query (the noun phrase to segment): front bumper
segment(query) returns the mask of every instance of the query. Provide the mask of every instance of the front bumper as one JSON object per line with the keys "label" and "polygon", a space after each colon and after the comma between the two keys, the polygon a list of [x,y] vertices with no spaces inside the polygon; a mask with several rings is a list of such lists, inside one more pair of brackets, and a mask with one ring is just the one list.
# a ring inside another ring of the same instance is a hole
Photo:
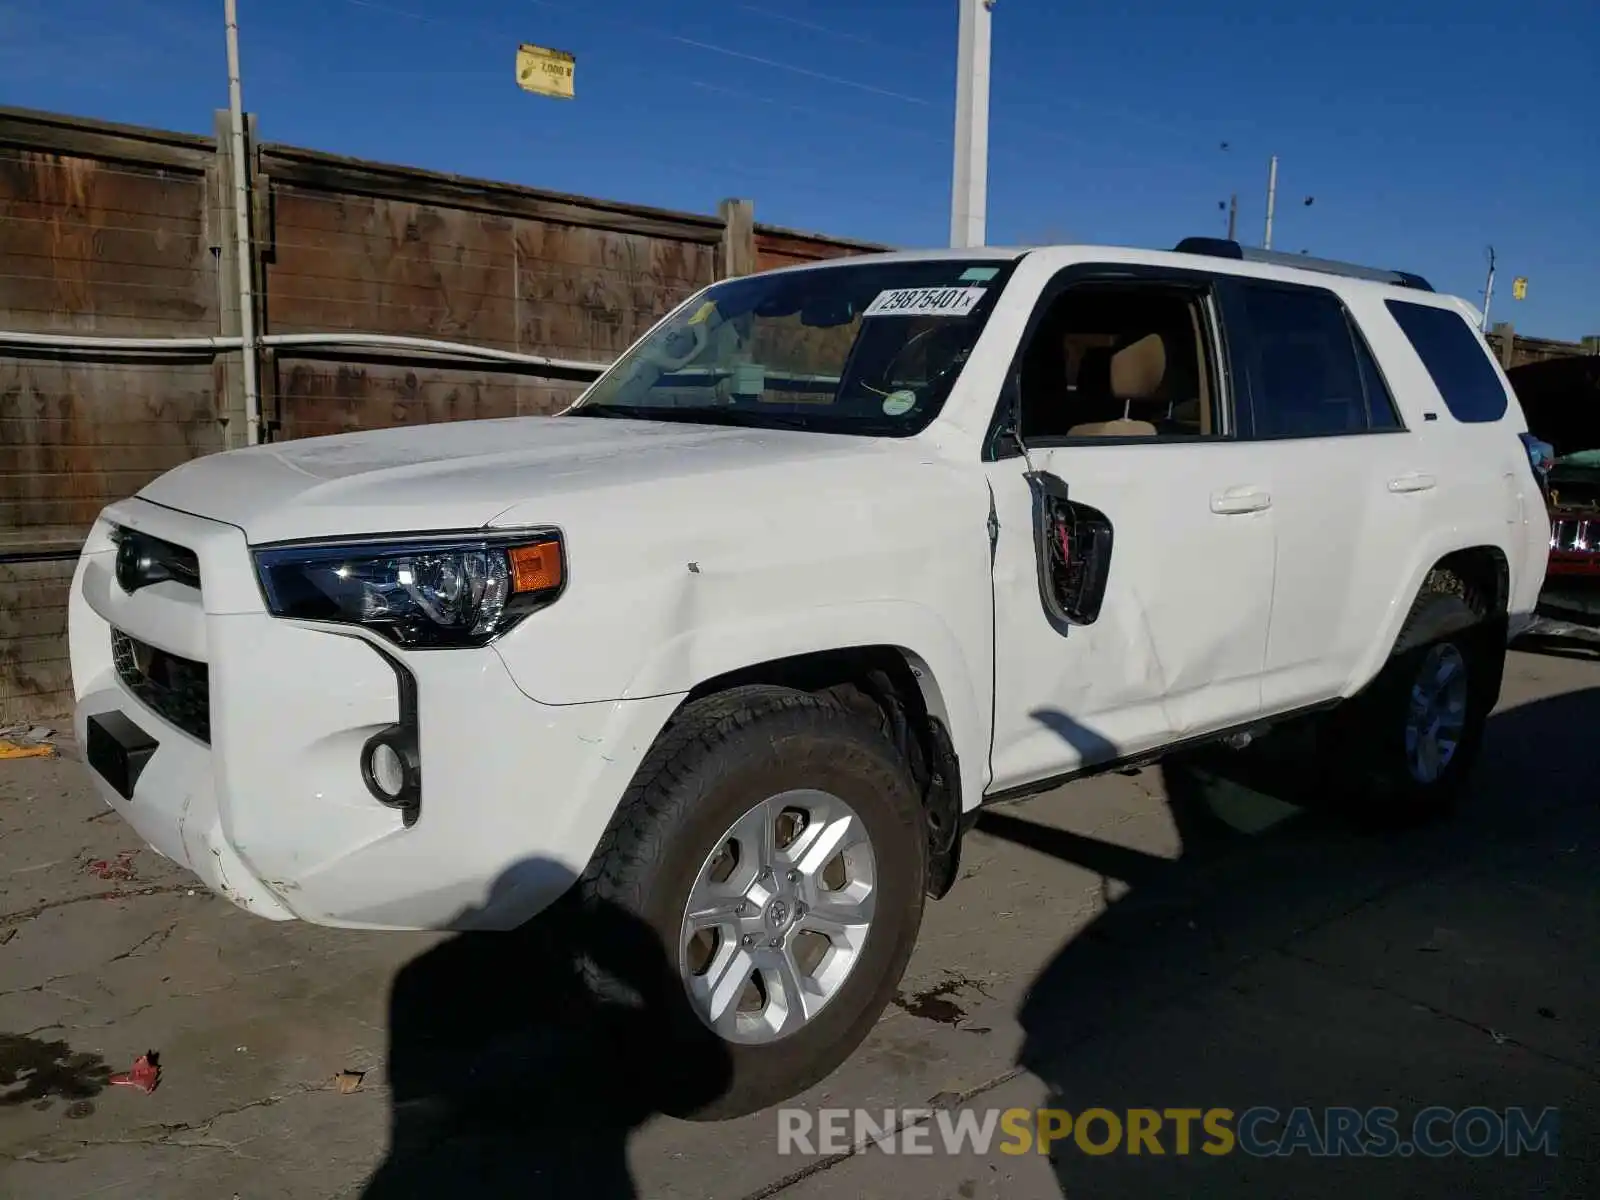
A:
{"label": "front bumper", "polygon": [[1547,574],[1544,587],[1540,595],[1538,609],[1541,615],[1596,627],[1600,627],[1600,554],[1596,554],[1591,562],[1583,564],[1584,570],[1552,570]]}
{"label": "front bumper", "polygon": [[[92,533],[74,580],[68,616],[79,740],[86,746],[89,717],[119,711],[158,743],[127,799],[99,772],[90,771],[100,793],[154,849],[189,868],[209,887],[258,916],[364,928],[508,928],[556,900],[585,867],[645,751],[678,703],[677,696],[560,706],[537,703],[519,690],[492,649],[406,652],[361,632],[276,619],[264,613],[242,531],[136,500],[113,506]],[[194,664],[203,664],[209,692],[209,736],[186,731],[130,688],[113,659],[112,629]],[[414,677],[423,799],[414,823],[373,798],[362,779],[359,753],[369,737],[399,719],[400,685],[391,658]],[[199,590],[168,581],[127,594],[116,582],[108,529],[114,521],[195,550],[202,576]]]}
{"label": "front bumper", "polygon": [[1550,552],[1532,633],[1548,637],[1593,639],[1600,638],[1600,519],[1590,511],[1562,510],[1552,514]]}

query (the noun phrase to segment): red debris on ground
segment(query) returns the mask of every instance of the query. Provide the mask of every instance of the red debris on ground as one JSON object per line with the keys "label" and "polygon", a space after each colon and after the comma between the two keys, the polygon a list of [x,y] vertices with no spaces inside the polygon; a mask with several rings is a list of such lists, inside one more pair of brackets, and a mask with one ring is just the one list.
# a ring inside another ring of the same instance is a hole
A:
{"label": "red debris on ground", "polygon": [[134,851],[122,851],[114,859],[93,861],[88,864],[87,871],[98,878],[108,881],[123,882],[135,880],[138,876],[132,860]]}
{"label": "red debris on ground", "polygon": [[129,1072],[113,1074],[109,1080],[110,1084],[135,1087],[148,1094],[154,1091],[159,1084],[161,1075],[158,1054],[154,1051],[148,1051],[135,1061]]}

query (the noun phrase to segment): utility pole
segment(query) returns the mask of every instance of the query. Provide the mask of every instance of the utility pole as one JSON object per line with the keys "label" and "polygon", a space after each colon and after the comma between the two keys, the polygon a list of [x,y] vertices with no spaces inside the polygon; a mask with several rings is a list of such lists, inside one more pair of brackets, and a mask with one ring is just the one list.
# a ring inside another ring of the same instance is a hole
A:
{"label": "utility pole", "polygon": [[985,245],[989,87],[990,83],[990,12],[995,0],[959,0],[958,60],[951,210],[951,246],[958,249]]}
{"label": "utility pole", "polygon": [[1233,193],[1230,197],[1228,212],[1227,240],[1231,241],[1235,240],[1236,234],[1237,212],[1238,207],[1237,200],[1237,193]]}
{"label": "utility pole", "polygon": [[247,420],[247,444],[254,445],[261,441],[261,408],[259,394],[253,284],[253,260],[249,222],[250,213],[249,172],[246,156],[236,0],[225,0],[224,9],[231,124],[231,161],[233,180],[240,326],[242,338],[242,368]]}
{"label": "utility pole", "polygon": [[1487,249],[1488,259],[1488,270],[1484,294],[1483,319],[1482,317],[1481,331],[1486,332],[1489,327],[1489,313],[1495,274],[1496,260],[1494,248],[1490,245]]}
{"label": "utility pole", "polygon": [[1275,206],[1275,198],[1277,179],[1278,159],[1276,155],[1270,158],[1265,226],[1263,249],[1270,250],[1272,243],[1273,221]]}

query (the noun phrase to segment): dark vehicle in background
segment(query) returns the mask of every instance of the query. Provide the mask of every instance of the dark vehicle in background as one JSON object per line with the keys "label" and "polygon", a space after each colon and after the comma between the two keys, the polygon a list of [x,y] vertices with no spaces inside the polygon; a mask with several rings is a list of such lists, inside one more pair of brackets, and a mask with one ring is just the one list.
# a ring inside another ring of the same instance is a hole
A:
{"label": "dark vehicle in background", "polygon": [[1600,355],[1533,363],[1507,372],[1526,414],[1530,431],[1553,448],[1553,460],[1544,478],[1551,528],[1550,558],[1536,622],[1529,632],[1539,636],[1582,639],[1600,644]]}

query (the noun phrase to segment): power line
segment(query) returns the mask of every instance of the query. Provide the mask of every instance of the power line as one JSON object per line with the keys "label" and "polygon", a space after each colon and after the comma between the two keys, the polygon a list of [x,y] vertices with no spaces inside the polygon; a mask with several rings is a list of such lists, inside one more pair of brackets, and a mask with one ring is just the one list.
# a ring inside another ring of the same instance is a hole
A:
{"label": "power line", "polygon": [[[693,39],[628,20],[586,12],[582,15],[592,17],[607,25],[659,38],[683,45],[790,72],[795,74],[918,105],[930,105],[928,99],[817,71],[708,42]],[[580,11],[569,5],[556,3],[551,0],[526,0],[533,6],[575,14]]]}
{"label": "power line", "polygon": [[680,44],[722,54],[761,65],[773,67],[818,80],[829,82],[913,104],[927,106],[933,103],[927,99],[858,82],[801,67],[676,35],[661,34]]}
{"label": "power line", "polygon": [[[934,61],[934,56],[902,47],[893,46],[853,33],[798,18],[754,5],[740,3],[735,6],[746,12],[768,19],[876,49],[897,53],[930,61]],[[939,59],[942,65],[945,60]]]}
{"label": "power line", "polygon": [[949,143],[949,134],[940,134],[912,126],[875,121],[814,106],[797,104],[752,92],[698,80],[688,80],[688,85],[705,91],[748,100],[807,116],[819,116],[837,120],[848,120],[852,126],[869,127],[895,133],[897,136],[917,138],[943,145]]}
{"label": "power line", "polygon": [[[947,101],[916,95],[758,55],[621,18],[608,16],[553,0],[525,0],[533,6],[593,20],[616,29],[744,61],[921,107],[943,108]],[[1133,114],[1127,110],[1023,90],[1008,82],[1004,92],[1011,101],[1043,106],[1055,112],[1066,110],[1100,118],[1109,113],[1124,122],[1167,129],[1167,120]],[[1060,128],[1008,116],[990,130],[992,143],[998,134],[1025,134],[1067,144],[1082,144],[1083,138],[1064,134]],[[738,9],[876,49],[887,48],[860,35],[741,3]],[[414,12],[373,0],[344,0],[352,6],[461,30],[463,23]],[[946,64],[943,58],[905,50],[919,59]],[[492,36],[480,26],[475,32],[485,37]]]}
{"label": "power line", "polygon": [[[535,7],[582,16],[612,27],[798,75],[804,77],[920,106],[927,106],[934,103],[926,98],[819,71],[710,42],[691,38],[628,20],[579,10],[569,5],[556,3],[551,0],[525,0]],[[460,20],[449,20],[369,0],[344,0],[349,5],[433,25],[443,25],[458,29],[463,28]],[[487,39],[488,31],[480,26],[478,31]]]}

